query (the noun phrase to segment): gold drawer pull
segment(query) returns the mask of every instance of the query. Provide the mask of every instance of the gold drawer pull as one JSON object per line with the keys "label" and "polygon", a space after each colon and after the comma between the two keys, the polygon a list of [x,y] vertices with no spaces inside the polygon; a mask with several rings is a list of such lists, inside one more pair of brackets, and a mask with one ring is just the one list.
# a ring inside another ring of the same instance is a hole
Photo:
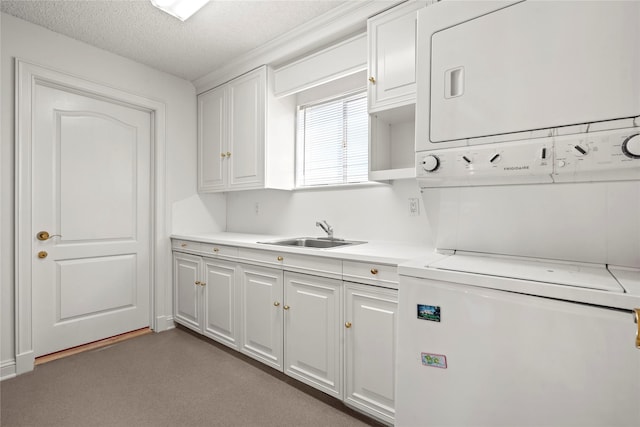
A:
{"label": "gold drawer pull", "polygon": [[286,305],[284,305],[283,308],[285,310],[289,310],[290,308],[290,306]]}
{"label": "gold drawer pull", "polygon": [[282,256],[278,256],[277,259],[277,261],[283,261],[283,257]]}
{"label": "gold drawer pull", "polygon": [[41,251],[37,253],[39,254],[37,255],[39,259],[43,259],[47,257],[48,255],[49,254],[45,251]]}
{"label": "gold drawer pull", "polygon": [[369,77],[368,81],[369,80],[372,84],[375,84],[376,83],[376,79],[373,77]]}
{"label": "gold drawer pull", "polygon": [[217,253],[218,251],[219,253],[219,248],[213,248],[213,252]]}
{"label": "gold drawer pull", "polygon": [[187,244],[186,243],[182,243],[181,246],[181,247],[185,248],[183,247],[187,247]]}
{"label": "gold drawer pull", "polygon": [[352,324],[351,322],[346,322],[345,325],[346,328],[351,328]]}
{"label": "gold drawer pull", "polygon": [[374,268],[373,268],[370,270],[371,274],[376,275],[378,274],[378,269]]}
{"label": "gold drawer pull", "polygon": [[636,347],[640,349],[640,308],[636,308],[634,309],[635,313],[635,322],[638,326],[638,328],[636,334]]}
{"label": "gold drawer pull", "polygon": [[276,301],[272,304],[277,307],[281,304],[277,301]]}

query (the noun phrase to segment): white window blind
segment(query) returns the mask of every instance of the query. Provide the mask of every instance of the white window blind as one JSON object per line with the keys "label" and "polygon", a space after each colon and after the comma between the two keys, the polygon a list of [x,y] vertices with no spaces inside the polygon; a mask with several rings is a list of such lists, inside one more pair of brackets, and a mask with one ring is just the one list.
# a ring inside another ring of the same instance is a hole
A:
{"label": "white window blind", "polygon": [[359,94],[312,105],[298,107],[296,162],[296,187],[303,187],[368,182],[368,118],[366,93]]}

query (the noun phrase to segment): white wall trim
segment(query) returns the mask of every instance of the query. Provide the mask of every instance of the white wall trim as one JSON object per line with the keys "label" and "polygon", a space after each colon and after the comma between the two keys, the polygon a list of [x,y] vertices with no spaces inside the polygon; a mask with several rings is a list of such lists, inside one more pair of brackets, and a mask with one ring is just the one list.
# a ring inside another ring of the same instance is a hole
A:
{"label": "white wall trim", "polygon": [[366,22],[368,18],[394,6],[404,0],[364,0],[360,1],[349,1],[311,21],[300,26],[229,62],[224,66],[204,76],[193,81],[197,94],[202,93],[228,81],[237,76],[265,64],[276,66],[303,54],[320,48],[338,40],[343,39],[358,32],[366,31]]}
{"label": "white wall trim", "polygon": [[9,361],[4,361],[0,366],[0,381],[6,380],[12,378],[16,376],[16,363],[13,359]]}
{"label": "white wall trim", "polygon": [[31,177],[32,135],[32,107],[34,88],[37,82],[65,87],[77,92],[105,98],[151,112],[152,117],[153,147],[152,171],[153,195],[152,207],[153,223],[151,257],[151,306],[150,327],[156,329],[156,317],[172,313],[171,307],[167,307],[167,297],[171,290],[170,272],[171,258],[169,234],[166,230],[167,209],[165,200],[166,186],[166,106],[164,102],[127,92],[60,71],[16,59],[16,95],[15,134],[16,142],[15,165],[15,331],[16,375],[33,370],[34,362],[31,263],[32,258],[31,211],[32,184]]}

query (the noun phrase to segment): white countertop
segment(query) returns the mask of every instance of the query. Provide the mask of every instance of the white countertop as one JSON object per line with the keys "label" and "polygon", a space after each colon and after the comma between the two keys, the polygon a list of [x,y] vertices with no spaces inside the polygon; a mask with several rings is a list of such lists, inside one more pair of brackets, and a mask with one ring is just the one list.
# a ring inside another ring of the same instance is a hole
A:
{"label": "white countertop", "polygon": [[411,244],[399,242],[371,241],[365,243],[347,246],[323,249],[296,247],[289,247],[265,244],[257,242],[273,241],[291,238],[306,237],[314,236],[285,236],[219,232],[212,233],[174,234],[170,238],[199,242],[263,250],[284,253],[292,253],[354,261],[374,262],[384,264],[397,265],[408,260],[419,258],[423,259],[431,257],[434,253],[434,249],[425,245]]}

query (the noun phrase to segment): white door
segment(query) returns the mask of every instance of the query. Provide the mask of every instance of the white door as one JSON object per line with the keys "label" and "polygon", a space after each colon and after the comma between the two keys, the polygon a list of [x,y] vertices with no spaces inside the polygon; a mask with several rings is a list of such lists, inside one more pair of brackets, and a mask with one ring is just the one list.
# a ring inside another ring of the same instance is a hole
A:
{"label": "white door", "polygon": [[387,289],[361,284],[345,283],[345,402],[358,408],[388,423],[393,424],[395,413],[396,334],[398,315],[397,290]]}
{"label": "white door", "polygon": [[[34,91],[32,183],[32,242],[33,330],[35,357],[148,326],[150,322],[150,205],[151,113],[99,98],[37,84]],[[36,236],[42,230],[53,236],[46,240],[39,240]]]}
{"label": "white door", "polygon": [[226,87],[223,86],[198,96],[198,190],[202,192],[224,190],[227,184],[228,165],[227,148],[227,116]]}
{"label": "white door", "polygon": [[197,331],[201,331],[201,325],[202,319],[200,304],[199,290],[201,263],[201,258],[197,256],[181,253],[174,253],[174,261],[173,270],[174,278],[173,282],[174,286],[174,313],[175,321],[185,326]]}
{"label": "white door", "polygon": [[336,279],[286,272],[285,277],[285,373],[322,391],[337,398],[342,398],[342,315],[341,311],[342,303],[341,296],[342,282]]}
{"label": "white door", "polygon": [[264,67],[256,71],[238,78],[229,83],[229,150],[227,157],[229,172],[229,188],[233,189],[242,188],[259,188],[264,185],[265,157],[265,94],[266,70]]}
{"label": "white door", "polygon": [[239,332],[237,316],[238,294],[236,284],[236,268],[234,263],[204,258],[203,263],[204,270],[202,287],[204,291],[204,322],[203,334],[233,348],[238,350],[238,338]]}
{"label": "white door", "polygon": [[244,265],[241,268],[240,292],[242,336],[240,351],[253,358],[282,371],[283,339],[283,272],[278,269]]}

